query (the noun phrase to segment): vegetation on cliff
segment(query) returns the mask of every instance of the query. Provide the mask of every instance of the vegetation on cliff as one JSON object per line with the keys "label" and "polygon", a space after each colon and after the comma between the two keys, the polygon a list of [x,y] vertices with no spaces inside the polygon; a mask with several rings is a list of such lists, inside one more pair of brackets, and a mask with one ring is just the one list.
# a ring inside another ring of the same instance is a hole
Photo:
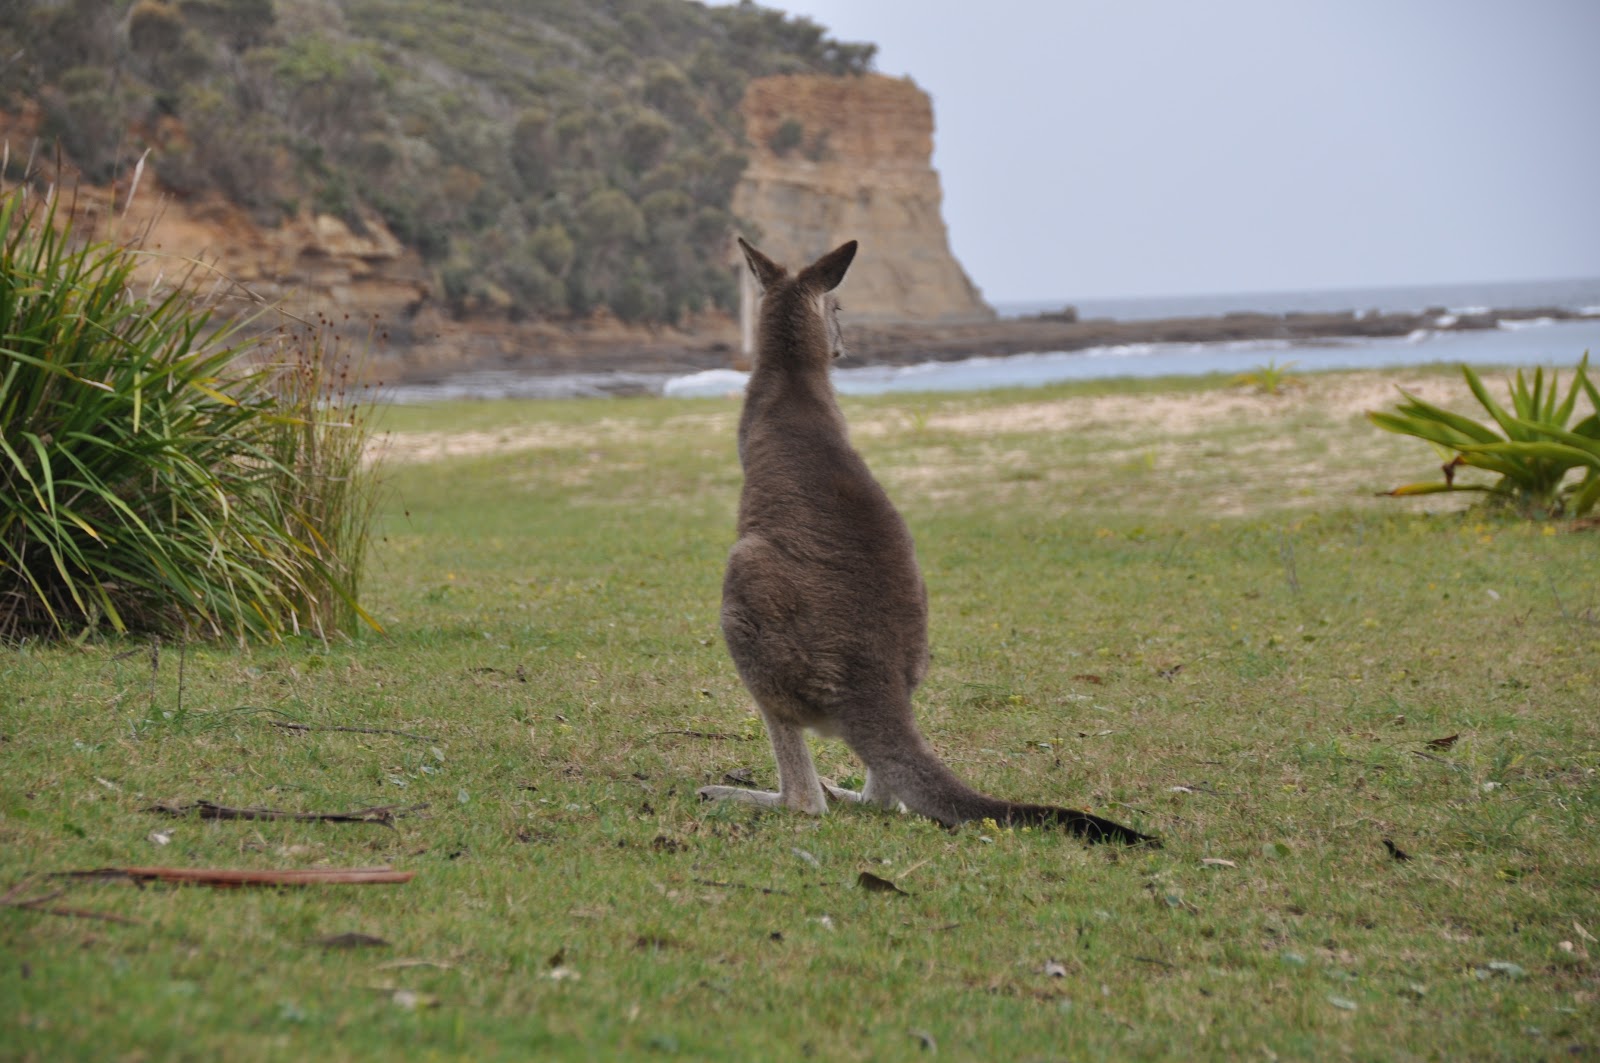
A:
{"label": "vegetation on cliff", "polygon": [[377,218],[425,258],[454,311],[497,306],[514,316],[577,317],[603,306],[628,321],[671,322],[701,307],[733,305],[733,278],[721,259],[733,188],[747,164],[737,106],[749,78],[779,73],[858,73],[870,68],[875,46],[834,41],[817,24],[757,6],[709,7],[686,0],[116,0],[20,0],[0,11],[0,105],[39,102],[45,132],[94,182],[111,179],[147,149],[161,182],[178,195],[222,194],[268,224],[307,208],[337,215],[359,232]]}

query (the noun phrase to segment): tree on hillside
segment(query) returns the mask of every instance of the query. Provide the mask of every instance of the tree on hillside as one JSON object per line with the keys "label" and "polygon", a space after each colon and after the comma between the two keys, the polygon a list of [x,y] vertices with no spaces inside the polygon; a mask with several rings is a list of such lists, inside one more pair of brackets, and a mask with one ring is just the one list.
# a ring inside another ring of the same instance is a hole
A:
{"label": "tree on hillside", "polygon": [[433,265],[454,309],[465,314],[498,307],[515,316],[563,317],[605,306],[624,319],[667,323],[705,306],[731,307],[735,292],[722,261],[732,191],[747,164],[737,107],[749,79],[785,71],[850,75],[871,69],[875,46],[834,41],[819,25],[750,3],[712,8],[687,0],[545,0],[537,5],[496,0],[323,0],[9,0],[0,14],[0,107],[38,102],[46,131],[91,180],[103,181],[130,167],[148,147],[155,172],[177,195],[223,195],[269,224],[306,209],[337,214],[357,230],[376,217]]}

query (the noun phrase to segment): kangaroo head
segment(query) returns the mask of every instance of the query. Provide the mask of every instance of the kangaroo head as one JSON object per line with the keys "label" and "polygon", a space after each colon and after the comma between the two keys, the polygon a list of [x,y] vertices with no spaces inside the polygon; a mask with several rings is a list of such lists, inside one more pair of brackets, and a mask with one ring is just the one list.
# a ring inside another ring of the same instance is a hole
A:
{"label": "kangaroo head", "polygon": [[844,349],[837,313],[840,305],[832,291],[841,283],[857,249],[857,242],[852,240],[824,255],[792,277],[784,267],[774,262],[740,237],[738,242],[752,272],[761,286],[763,295],[760,313],[761,342],[757,357],[780,357],[803,360],[809,352],[821,353],[824,361],[843,355]]}

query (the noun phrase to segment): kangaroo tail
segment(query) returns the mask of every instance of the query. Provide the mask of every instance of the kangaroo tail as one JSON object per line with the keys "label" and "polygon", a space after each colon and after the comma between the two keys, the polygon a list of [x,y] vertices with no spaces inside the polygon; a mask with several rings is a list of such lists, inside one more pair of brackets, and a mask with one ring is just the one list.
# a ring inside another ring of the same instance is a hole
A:
{"label": "kangaroo tail", "polygon": [[1160,848],[1159,839],[1086,812],[1051,806],[1016,803],[985,795],[966,784],[941,761],[906,713],[897,722],[878,716],[865,725],[844,724],[843,737],[874,777],[875,791],[905,805],[910,810],[950,827],[972,820],[991,819],[1002,826],[1036,826],[1061,829],[1094,843],[1111,842]]}

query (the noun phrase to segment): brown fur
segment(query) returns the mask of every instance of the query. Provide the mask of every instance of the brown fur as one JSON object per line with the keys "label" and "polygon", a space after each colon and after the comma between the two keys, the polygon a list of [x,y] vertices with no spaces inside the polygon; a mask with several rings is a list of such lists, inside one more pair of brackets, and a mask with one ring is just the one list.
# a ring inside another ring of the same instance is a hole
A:
{"label": "brown fur", "polygon": [[[723,590],[722,628],[733,659],[766,724],[778,763],[780,789],[777,794],[710,786],[700,792],[707,799],[729,798],[822,814],[829,796],[907,808],[949,826],[973,819],[992,818],[1000,823],[1057,825],[1093,841],[1154,842],[1154,838],[1076,810],[1003,801],[974,791],[951,772],[928,745],[913,720],[912,695],[928,669],[927,598],[909,529],[852,445],[828,374],[841,346],[833,290],[842,280],[857,250],[852,240],[793,276],[740,239],[747,261],[763,288],[756,356],[739,427],[739,451],[745,479]],[[805,729],[842,738],[867,766],[867,781],[861,793],[822,787],[802,736]]]}

